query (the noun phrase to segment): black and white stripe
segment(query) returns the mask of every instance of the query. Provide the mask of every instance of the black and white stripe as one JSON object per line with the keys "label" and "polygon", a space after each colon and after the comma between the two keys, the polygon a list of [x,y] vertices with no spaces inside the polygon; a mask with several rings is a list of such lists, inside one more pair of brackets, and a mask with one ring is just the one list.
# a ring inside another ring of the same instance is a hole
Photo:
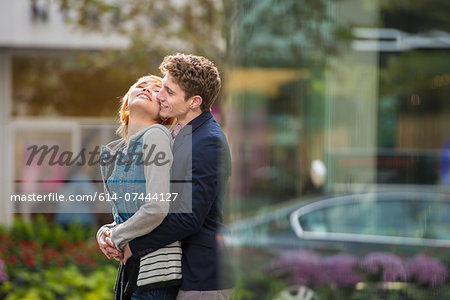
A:
{"label": "black and white stripe", "polygon": [[137,286],[147,285],[163,281],[182,279],[182,269],[181,267],[182,251],[180,242],[176,242],[148,254],[140,259],[139,273],[137,282]]}

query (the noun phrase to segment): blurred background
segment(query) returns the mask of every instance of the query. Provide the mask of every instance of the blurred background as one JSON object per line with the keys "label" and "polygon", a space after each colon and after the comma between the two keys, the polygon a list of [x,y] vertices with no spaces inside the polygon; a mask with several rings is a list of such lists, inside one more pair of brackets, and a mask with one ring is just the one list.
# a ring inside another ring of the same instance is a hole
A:
{"label": "blurred background", "polygon": [[376,0],[258,0],[82,0],[0,0],[0,214],[0,297],[19,299],[111,298],[116,264],[105,259],[97,249],[94,234],[99,226],[111,220],[108,203],[62,205],[11,201],[11,195],[60,193],[65,194],[92,194],[103,190],[99,169],[88,164],[57,165],[27,163],[32,145],[56,145],[59,149],[76,153],[95,151],[95,147],[114,139],[120,98],[137,78],[146,74],[159,74],[158,67],[164,55],[181,52],[203,55],[213,60],[220,69],[224,84],[221,96],[211,110],[226,133],[232,152],[233,170],[225,206],[223,238],[227,254],[233,256],[234,268],[230,272],[236,283],[234,298],[240,299],[450,299],[448,271],[450,266],[450,22],[448,1]]}

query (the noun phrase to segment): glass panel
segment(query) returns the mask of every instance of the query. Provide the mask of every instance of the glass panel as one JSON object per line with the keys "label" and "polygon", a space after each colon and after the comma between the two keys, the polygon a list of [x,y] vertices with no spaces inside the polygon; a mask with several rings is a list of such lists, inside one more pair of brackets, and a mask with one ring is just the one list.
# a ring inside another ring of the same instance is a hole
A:
{"label": "glass panel", "polygon": [[424,238],[450,240],[450,202],[439,202],[422,202],[420,208],[420,214],[417,215],[418,219],[422,221],[425,227],[424,234]]}
{"label": "glass panel", "polygon": [[346,233],[370,235],[380,235],[404,237],[423,237],[424,224],[412,218],[410,204],[405,201],[379,201],[375,202],[369,201],[365,201],[361,203],[346,204],[327,208],[309,213],[299,218],[299,222],[305,226],[305,230],[316,232]]}
{"label": "glass panel", "polygon": [[299,217],[299,221],[301,226],[304,231],[319,232],[329,232],[330,230],[329,226],[326,221],[325,217],[324,210],[317,210],[312,212],[311,212]]}
{"label": "glass panel", "polygon": [[[257,214],[260,208],[297,199],[301,201],[314,196],[398,188],[408,189],[437,185],[448,189],[450,134],[448,122],[450,116],[448,70],[450,66],[450,56],[447,30],[450,22],[436,11],[447,6],[440,0],[431,1],[436,9],[426,10],[422,4],[408,4],[404,1],[293,1],[234,1],[235,16],[230,43],[230,66],[228,72],[226,89],[229,96],[224,109],[229,117],[226,127],[232,145],[234,168],[231,189],[234,216]],[[314,162],[323,167],[315,167]]]}
{"label": "glass panel", "polygon": [[450,240],[450,220],[449,215],[450,207],[450,203],[438,200],[418,199],[412,194],[404,193],[405,200],[392,200],[371,201],[367,199],[358,203],[346,204],[338,205],[315,210],[299,217],[298,221],[304,231],[317,232],[349,233],[358,234],[380,235],[419,238]]}

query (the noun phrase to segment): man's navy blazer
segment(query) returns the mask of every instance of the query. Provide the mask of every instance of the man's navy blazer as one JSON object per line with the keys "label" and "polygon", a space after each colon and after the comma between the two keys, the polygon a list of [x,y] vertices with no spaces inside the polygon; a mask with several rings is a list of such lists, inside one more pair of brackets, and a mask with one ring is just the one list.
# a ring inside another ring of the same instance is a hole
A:
{"label": "man's navy blazer", "polygon": [[231,287],[221,285],[219,272],[221,258],[218,251],[217,236],[222,220],[222,210],[225,197],[228,178],[231,173],[231,161],[229,147],[225,135],[210,112],[204,112],[182,128],[175,140],[173,147],[172,184],[172,193],[178,192],[181,199],[177,199],[172,203],[186,204],[186,198],[189,203],[192,195],[192,213],[169,213],[160,226],[148,234],[137,238],[129,243],[134,258],[139,258],[164,246],[179,240],[182,244],[183,253],[182,266],[182,290],[214,290]]}

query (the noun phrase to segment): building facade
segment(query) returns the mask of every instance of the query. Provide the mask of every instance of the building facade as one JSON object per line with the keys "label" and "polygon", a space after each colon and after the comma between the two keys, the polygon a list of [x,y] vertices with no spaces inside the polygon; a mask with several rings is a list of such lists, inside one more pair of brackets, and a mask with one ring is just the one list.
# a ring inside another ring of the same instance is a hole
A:
{"label": "building facade", "polygon": [[[92,93],[94,88],[86,92],[80,91],[80,84],[84,82],[104,80],[96,83],[100,86],[106,82],[111,86],[115,84],[111,79],[101,79],[108,75],[99,68],[95,69],[102,74],[88,74],[93,68],[86,63],[84,67],[82,60],[90,55],[102,56],[105,50],[115,51],[127,48],[130,44],[129,38],[116,33],[96,33],[85,31],[74,24],[75,11],[62,7],[56,1],[33,1],[23,0],[11,1],[1,0],[0,5],[0,100],[3,107],[0,114],[1,127],[0,132],[0,185],[0,223],[10,223],[15,212],[30,213],[28,205],[23,212],[11,199],[11,195],[43,191],[56,192],[65,178],[54,168],[42,168],[27,166],[25,160],[27,153],[26,146],[35,143],[60,143],[72,151],[86,146],[82,143],[91,143],[100,137],[88,138],[90,127],[105,139],[111,138],[111,128],[100,128],[98,124],[112,124],[117,106],[117,95],[123,94],[128,82],[119,84],[119,88],[105,94],[112,107],[102,112],[101,100],[98,106],[87,107],[98,96]],[[54,207],[49,210],[42,208],[42,212],[56,212]],[[68,93],[58,94],[58,90],[66,90]],[[54,174],[46,176],[46,171]]]}

